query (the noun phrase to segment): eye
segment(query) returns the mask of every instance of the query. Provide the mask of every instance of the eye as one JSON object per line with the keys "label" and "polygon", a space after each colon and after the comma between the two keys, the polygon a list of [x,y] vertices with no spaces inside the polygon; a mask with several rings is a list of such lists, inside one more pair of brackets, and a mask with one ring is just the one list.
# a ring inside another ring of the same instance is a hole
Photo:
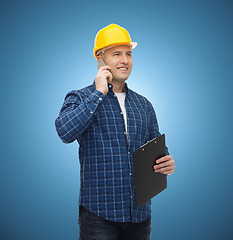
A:
{"label": "eye", "polygon": [[132,56],[132,53],[127,53],[127,56]]}
{"label": "eye", "polygon": [[119,56],[120,54],[119,53],[115,53],[114,56]]}

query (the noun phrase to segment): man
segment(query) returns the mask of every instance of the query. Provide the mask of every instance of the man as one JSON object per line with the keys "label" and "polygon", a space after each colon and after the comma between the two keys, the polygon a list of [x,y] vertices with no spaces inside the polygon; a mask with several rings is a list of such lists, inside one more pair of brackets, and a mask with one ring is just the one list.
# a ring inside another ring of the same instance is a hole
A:
{"label": "man", "polygon": [[[79,144],[80,175],[81,181],[80,191],[79,210],[80,240],[94,239],[105,240],[133,239],[148,240],[151,234],[151,201],[137,208],[136,205],[132,152],[148,141],[160,135],[155,112],[150,102],[144,97],[129,89],[125,82],[128,78],[133,67],[132,49],[136,47],[136,43],[132,42],[127,30],[115,24],[111,24],[99,31],[95,39],[94,56],[98,62],[102,59],[107,66],[100,67],[93,84],[80,90],[72,91],[67,94],[58,118],[55,123],[57,131],[63,142],[68,143],[78,140]],[[158,165],[154,165],[154,171],[169,175],[174,172],[175,164],[172,156],[168,155],[157,160]]]}

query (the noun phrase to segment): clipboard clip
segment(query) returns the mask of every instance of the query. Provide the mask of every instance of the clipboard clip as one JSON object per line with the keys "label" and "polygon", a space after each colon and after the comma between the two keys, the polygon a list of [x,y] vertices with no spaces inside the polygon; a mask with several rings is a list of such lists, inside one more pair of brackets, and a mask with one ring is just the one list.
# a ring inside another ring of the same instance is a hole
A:
{"label": "clipboard clip", "polygon": [[157,140],[157,137],[149,141],[146,141],[148,142],[144,144],[139,148],[143,151],[146,149],[144,147],[151,142],[155,141],[153,142],[156,144],[157,143],[156,138]]}

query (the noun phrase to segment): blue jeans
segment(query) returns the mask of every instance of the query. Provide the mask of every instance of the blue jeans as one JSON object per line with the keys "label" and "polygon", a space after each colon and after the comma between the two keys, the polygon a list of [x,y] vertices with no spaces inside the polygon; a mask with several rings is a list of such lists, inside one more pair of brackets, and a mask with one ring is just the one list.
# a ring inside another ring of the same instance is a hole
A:
{"label": "blue jeans", "polygon": [[95,215],[86,209],[82,205],[79,208],[79,239],[82,240],[139,240],[151,240],[151,217],[144,221],[139,223],[125,222],[116,222],[107,220]]}

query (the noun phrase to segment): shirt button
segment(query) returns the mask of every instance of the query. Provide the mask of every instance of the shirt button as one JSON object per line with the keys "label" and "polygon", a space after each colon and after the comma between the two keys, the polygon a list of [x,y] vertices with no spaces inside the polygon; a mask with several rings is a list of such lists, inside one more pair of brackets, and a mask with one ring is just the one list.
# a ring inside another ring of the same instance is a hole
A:
{"label": "shirt button", "polygon": [[123,114],[123,112],[120,113]]}
{"label": "shirt button", "polygon": [[91,114],[94,112],[90,111]]}
{"label": "shirt button", "polygon": [[124,134],[127,134],[125,131]]}
{"label": "shirt button", "polygon": [[131,171],[130,173],[130,177],[132,175]]}
{"label": "shirt button", "polygon": [[102,100],[101,96],[99,99],[100,100]]}
{"label": "shirt button", "polygon": [[116,97],[116,95],[113,96]]}
{"label": "shirt button", "polygon": [[127,153],[130,155],[130,152]]}

